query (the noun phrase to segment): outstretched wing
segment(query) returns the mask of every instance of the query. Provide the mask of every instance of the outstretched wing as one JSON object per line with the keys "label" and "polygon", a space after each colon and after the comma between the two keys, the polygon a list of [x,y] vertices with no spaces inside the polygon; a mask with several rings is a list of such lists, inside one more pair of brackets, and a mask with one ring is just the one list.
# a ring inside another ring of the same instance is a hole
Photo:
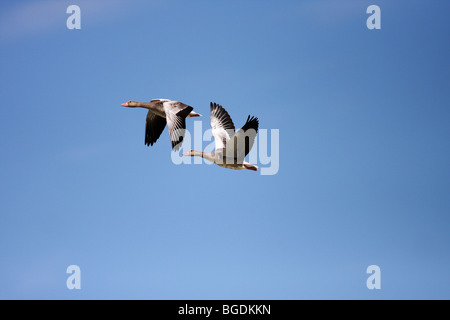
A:
{"label": "outstretched wing", "polygon": [[166,125],[166,119],[159,116],[155,114],[151,111],[149,110],[147,114],[145,130],[145,145],[149,146],[154,144],[158,139],[163,131]]}
{"label": "outstretched wing", "polygon": [[166,118],[173,150],[176,151],[180,149],[184,136],[186,128],[186,124],[185,119],[193,109],[193,107],[187,105],[177,101],[164,101],[163,105],[166,116]]}
{"label": "outstretched wing", "polygon": [[212,129],[212,133],[214,137],[215,141],[215,145],[216,151],[224,149],[231,136],[235,133],[235,128],[232,120],[228,113],[221,105],[211,102],[210,105],[211,113],[210,120]]}
{"label": "outstretched wing", "polygon": [[227,159],[233,159],[239,164],[243,163],[244,159],[248,154],[252,148],[257,134],[259,125],[259,121],[257,117],[248,116],[247,120],[243,127],[236,132],[231,138],[228,142],[226,147],[225,154]]}

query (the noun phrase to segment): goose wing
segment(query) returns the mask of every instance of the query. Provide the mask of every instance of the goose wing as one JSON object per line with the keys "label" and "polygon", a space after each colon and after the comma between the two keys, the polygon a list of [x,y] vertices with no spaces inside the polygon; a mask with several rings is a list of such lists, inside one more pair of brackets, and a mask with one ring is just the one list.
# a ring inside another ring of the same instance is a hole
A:
{"label": "goose wing", "polygon": [[183,103],[176,101],[163,101],[163,107],[166,115],[166,119],[173,150],[176,151],[180,149],[184,137],[186,126],[185,118],[194,108]]}
{"label": "goose wing", "polygon": [[166,125],[166,119],[159,116],[149,110],[147,114],[145,130],[145,145],[149,146],[154,144],[158,139],[163,131]]}
{"label": "goose wing", "polygon": [[224,149],[231,136],[235,133],[235,127],[231,118],[228,113],[221,105],[210,102],[211,113],[210,120],[212,129],[212,133],[214,137],[215,141],[215,147],[216,151]]}
{"label": "goose wing", "polygon": [[244,159],[248,154],[252,148],[258,131],[259,123],[258,118],[249,115],[246,122],[242,128],[240,129],[231,137],[226,146],[225,154],[227,159],[233,159],[239,164],[243,163]]}

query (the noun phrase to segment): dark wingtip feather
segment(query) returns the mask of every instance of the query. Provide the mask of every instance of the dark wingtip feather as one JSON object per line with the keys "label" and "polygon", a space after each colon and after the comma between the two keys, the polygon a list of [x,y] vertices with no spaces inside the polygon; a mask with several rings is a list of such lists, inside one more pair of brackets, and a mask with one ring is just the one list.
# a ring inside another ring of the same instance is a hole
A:
{"label": "dark wingtip feather", "polygon": [[183,140],[183,136],[180,136],[178,141],[171,141],[172,143],[172,148],[174,151],[178,151],[181,148]]}
{"label": "dark wingtip feather", "polygon": [[258,131],[259,124],[259,120],[257,117],[251,116],[249,115],[245,124],[242,129],[244,130],[244,132],[249,129],[254,129],[257,133]]}
{"label": "dark wingtip feather", "polygon": [[222,105],[218,104],[215,102],[210,102],[210,109],[212,110],[216,108],[223,108]]}
{"label": "dark wingtip feather", "polygon": [[176,115],[180,117],[186,118],[189,114],[192,110],[193,112],[193,107],[189,106],[187,106],[187,107],[178,112]]}

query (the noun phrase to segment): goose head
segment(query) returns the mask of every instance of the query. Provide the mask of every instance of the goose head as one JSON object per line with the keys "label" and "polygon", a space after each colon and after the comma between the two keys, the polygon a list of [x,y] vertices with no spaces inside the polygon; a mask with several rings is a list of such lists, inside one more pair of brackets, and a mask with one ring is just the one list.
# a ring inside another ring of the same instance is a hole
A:
{"label": "goose head", "polygon": [[186,152],[185,152],[181,155],[186,156],[195,156],[197,152],[195,150],[191,150]]}
{"label": "goose head", "polygon": [[194,150],[190,150],[190,151],[185,152],[181,155],[186,156],[190,156],[192,157],[196,156],[206,158],[212,157],[211,156],[214,154],[206,153]]}
{"label": "goose head", "polygon": [[137,107],[137,102],[135,101],[129,100],[131,101],[128,101],[124,103],[121,104],[121,106],[126,107]]}

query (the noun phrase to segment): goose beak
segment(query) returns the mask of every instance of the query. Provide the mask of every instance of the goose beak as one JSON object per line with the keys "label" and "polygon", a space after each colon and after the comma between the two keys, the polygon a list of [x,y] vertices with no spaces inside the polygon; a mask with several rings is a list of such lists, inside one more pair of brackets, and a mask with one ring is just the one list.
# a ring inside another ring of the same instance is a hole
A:
{"label": "goose beak", "polygon": [[126,103],[122,103],[121,106],[126,107],[128,107],[128,102],[124,102]]}

